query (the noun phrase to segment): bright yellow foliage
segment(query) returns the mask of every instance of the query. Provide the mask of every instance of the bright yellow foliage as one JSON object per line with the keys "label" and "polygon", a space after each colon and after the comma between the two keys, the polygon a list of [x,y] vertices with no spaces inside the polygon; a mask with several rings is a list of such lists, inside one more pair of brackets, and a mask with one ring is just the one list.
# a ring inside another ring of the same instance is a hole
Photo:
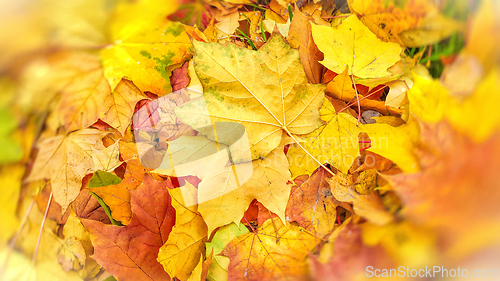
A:
{"label": "bright yellow foliage", "polygon": [[384,42],[376,37],[355,15],[351,15],[339,25],[335,27],[329,27],[318,25],[312,25],[312,32],[314,40],[320,51],[325,54],[325,58],[321,63],[331,70],[339,74],[347,67],[349,67],[349,75],[353,75],[362,78],[378,78],[390,75],[387,69],[401,59],[400,56],[402,49],[399,44],[388,42]]}

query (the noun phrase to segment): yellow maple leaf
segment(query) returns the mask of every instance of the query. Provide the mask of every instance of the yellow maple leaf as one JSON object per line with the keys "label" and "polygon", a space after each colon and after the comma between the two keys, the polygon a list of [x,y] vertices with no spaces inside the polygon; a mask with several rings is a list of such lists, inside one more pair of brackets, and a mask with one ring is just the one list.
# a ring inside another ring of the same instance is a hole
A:
{"label": "yellow maple leaf", "polygon": [[[290,192],[290,187],[287,183],[291,178],[288,168],[288,163],[282,148],[289,140],[287,138],[274,150],[264,158],[242,163],[232,163],[233,155],[241,151],[237,144],[228,146],[222,143],[212,141],[202,135],[192,136],[183,136],[169,143],[169,150],[159,168],[152,172],[172,176],[183,176],[194,175],[201,179],[198,188],[197,202],[199,205],[198,210],[207,224],[209,233],[216,228],[233,222],[239,223],[252,200],[256,199],[285,221],[285,210]],[[216,126],[219,140],[224,140],[224,131],[230,135],[236,130],[225,130],[218,126]],[[248,143],[247,139],[242,137],[243,143]]]}
{"label": "yellow maple leaf", "polygon": [[446,17],[439,12],[437,8],[434,8],[429,11],[424,19],[420,23],[417,28],[404,31],[399,34],[404,46],[411,47],[416,47],[435,44],[442,40],[463,29],[463,25],[457,21]]}
{"label": "yellow maple leaf", "polygon": [[[303,137],[305,150],[322,163],[328,163],[332,165],[343,173],[347,173],[359,153],[358,135],[362,132],[367,133],[371,141],[371,147],[369,150],[385,157],[396,163],[402,170],[410,172],[415,171],[419,169],[412,151],[413,145],[418,140],[418,126],[413,122],[409,122],[403,126],[395,127],[385,124],[361,124],[357,125],[356,119],[347,113],[336,113],[330,102],[326,100],[322,109],[322,116],[326,123],[323,127]],[[287,155],[290,162],[290,169],[295,177],[302,174],[311,174],[318,166],[315,160],[308,155],[304,155],[303,150],[296,145],[292,145],[289,150]]]}
{"label": "yellow maple leaf", "polygon": [[378,78],[390,75],[387,69],[392,66],[401,59],[400,56],[402,49],[400,45],[392,42],[384,42],[376,37],[355,15],[351,15],[339,25],[335,27],[330,27],[312,24],[312,32],[314,40],[320,51],[325,54],[325,58],[321,63],[331,70],[337,73],[341,73],[348,65],[349,69],[349,75],[353,75],[362,78]]}
{"label": "yellow maple leaf", "polygon": [[[222,170],[203,178],[198,190],[199,210],[207,224],[209,232],[220,226],[222,226],[232,222],[237,223],[242,219],[244,214],[252,200],[256,199],[260,202],[268,209],[279,216],[284,223],[285,219],[285,211],[290,193],[291,185],[287,184],[287,181],[292,179],[288,170],[288,162],[281,148],[277,148],[270,153],[266,158],[255,160],[250,163],[234,164],[229,166]],[[243,175],[243,171],[253,171],[250,175]],[[254,167],[246,167],[249,165]]]}
{"label": "yellow maple leaf", "polygon": [[[259,51],[254,51],[238,48],[232,44],[226,47],[213,43],[193,42],[196,50],[195,67],[199,78],[204,88],[204,99],[195,100],[175,109],[176,116],[196,130],[203,128],[212,128],[212,123],[221,122],[234,122],[242,124],[248,137],[252,160],[264,157],[279,145],[284,133],[293,138],[297,135],[310,133],[321,125],[318,110],[323,100],[324,94],[322,85],[308,85],[297,51],[284,43],[280,36],[274,36]],[[232,159],[234,163],[248,160],[240,155],[234,154]]]}
{"label": "yellow maple leaf", "polygon": [[175,225],[169,235],[168,239],[159,251],[157,260],[163,265],[166,272],[172,277],[176,277],[181,280],[187,280],[199,262],[201,256],[204,249],[204,243],[207,238],[207,227],[203,219],[197,210],[198,206],[194,204],[196,202],[197,192],[196,188],[189,183],[182,187],[169,190],[172,200],[172,205],[176,211],[176,218]]}
{"label": "yellow maple leaf", "polygon": [[227,244],[232,240],[237,237],[245,234],[249,232],[246,226],[240,223],[236,224],[231,223],[218,229],[211,241],[206,243],[207,257],[210,252],[213,256],[212,262],[209,269],[207,274],[208,280],[225,281],[227,280],[227,274],[228,266],[230,261],[228,257],[221,255],[220,254]]}
{"label": "yellow maple leaf", "polygon": [[107,81],[104,76],[98,56],[92,54],[82,53],[65,53],[54,56],[55,64],[50,67],[50,71],[56,72],[56,75],[62,76],[62,81],[55,85],[60,85],[59,88],[54,88],[54,92],[61,91],[62,97],[58,105],[56,112],[68,132],[77,129],[84,129],[96,122],[101,113],[100,106],[105,97],[111,93],[111,89]]}
{"label": "yellow maple leaf", "polygon": [[312,234],[300,227],[290,224],[286,226],[276,219],[269,219],[255,232],[239,236],[231,241],[222,252],[222,254],[229,257],[230,261],[228,273],[228,280],[239,280],[243,276],[251,280],[282,280],[289,279],[300,280],[308,275],[308,268],[306,265],[307,257],[312,249],[316,246],[316,238]]}

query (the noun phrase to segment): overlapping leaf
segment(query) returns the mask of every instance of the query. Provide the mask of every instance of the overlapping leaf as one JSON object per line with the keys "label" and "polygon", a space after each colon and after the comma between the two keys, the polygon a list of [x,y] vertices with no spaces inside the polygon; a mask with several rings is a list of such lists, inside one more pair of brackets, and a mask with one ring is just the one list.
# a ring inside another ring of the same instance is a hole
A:
{"label": "overlapping leaf", "polygon": [[[323,85],[308,85],[296,50],[291,49],[279,36],[274,36],[257,52],[239,48],[233,45],[225,47],[212,43],[193,42],[196,50],[195,68],[204,88],[204,100],[197,100],[175,109],[177,116],[185,123],[196,129],[212,126],[212,122],[237,122],[243,125],[248,135],[252,159],[257,159],[265,156],[279,145],[283,134],[291,136],[310,133],[321,125],[318,112],[323,98]],[[209,116],[203,116],[205,105],[208,110]],[[233,161],[241,160],[238,155],[233,155]]]}
{"label": "overlapping leaf", "polygon": [[88,220],[83,221],[84,226],[89,230],[94,248],[93,258],[115,276],[122,280],[171,280],[159,262],[149,257],[156,257],[160,248],[167,240],[175,221],[174,216],[175,211],[171,205],[171,199],[167,189],[169,182],[158,182],[151,178],[147,178],[144,183],[133,192],[131,191],[133,216],[131,222],[125,227],[105,225],[100,222]]}
{"label": "overlapping leaf", "polygon": [[199,262],[207,236],[207,227],[203,219],[197,210],[199,208],[195,204],[197,195],[195,187],[188,183],[181,188],[173,189],[169,191],[172,198],[172,205],[175,209],[176,213],[176,223],[170,234],[168,239],[160,249],[158,256],[158,262],[162,264],[165,270],[171,277],[175,277],[183,281],[187,280]]}
{"label": "overlapping leaf", "polygon": [[308,269],[305,265],[308,254],[316,245],[314,235],[297,226],[291,225],[285,226],[277,219],[273,220],[269,219],[254,233],[249,233],[238,237],[232,240],[226,247],[222,253],[230,258],[228,277],[229,280],[270,280],[274,279],[278,280],[297,279],[305,278],[308,274]]}
{"label": "overlapping leaf", "polygon": [[[322,116],[327,122],[325,126],[302,138],[305,140],[304,148],[323,163],[328,163],[332,165],[343,173],[347,173],[359,153],[358,134],[365,131],[371,139],[371,146],[370,151],[374,152],[388,158],[396,163],[405,171],[415,171],[419,168],[412,153],[413,144],[418,140],[418,129],[415,123],[411,122],[399,127],[395,127],[385,124],[377,124],[357,125],[356,119],[347,113],[336,113],[329,101],[325,101],[324,107],[322,110]],[[302,149],[293,145],[290,148],[288,155],[293,175],[310,174],[319,166],[309,155],[303,155]]]}
{"label": "overlapping leaf", "polygon": [[101,138],[104,136],[104,132],[94,129],[82,129],[65,136],[57,136],[43,139],[38,142],[39,152],[30,174],[27,180],[32,181],[43,179],[50,179],[54,196],[54,200],[62,206],[64,212],[68,206],[79,194],[81,185],[82,178],[87,174],[96,170],[94,164],[92,156],[92,148],[104,149]]}
{"label": "overlapping leaf", "polygon": [[337,73],[341,73],[347,65],[349,68],[349,75],[354,75],[361,78],[380,78],[391,74],[386,70],[400,60],[400,54],[402,49],[399,44],[388,42],[384,42],[379,39],[365,26],[359,20],[355,15],[347,17],[338,27],[327,27],[319,25],[312,25],[312,33],[314,40],[320,51],[325,54],[325,58],[321,63],[331,70]]}

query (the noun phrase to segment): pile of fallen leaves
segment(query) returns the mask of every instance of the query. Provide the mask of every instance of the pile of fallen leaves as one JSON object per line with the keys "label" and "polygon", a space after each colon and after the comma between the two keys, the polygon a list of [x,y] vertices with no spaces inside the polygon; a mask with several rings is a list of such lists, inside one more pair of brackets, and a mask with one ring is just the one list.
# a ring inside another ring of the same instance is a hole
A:
{"label": "pile of fallen leaves", "polygon": [[497,175],[500,170],[500,2],[492,0],[476,1],[288,0],[190,0],[84,1],[38,0],[27,6],[11,3],[2,11],[0,42],[0,280],[272,280],[355,280],[366,278],[371,270],[403,267],[403,271],[428,267],[496,269],[500,261],[500,184]]}

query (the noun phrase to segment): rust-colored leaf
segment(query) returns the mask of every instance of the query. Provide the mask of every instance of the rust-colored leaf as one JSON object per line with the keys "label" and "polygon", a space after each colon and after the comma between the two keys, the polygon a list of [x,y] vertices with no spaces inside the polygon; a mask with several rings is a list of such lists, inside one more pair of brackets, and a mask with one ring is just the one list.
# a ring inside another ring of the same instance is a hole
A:
{"label": "rust-colored leaf", "polygon": [[168,181],[164,182],[156,181],[148,176],[140,187],[131,193],[131,200],[133,215],[130,224],[124,227],[105,225],[100,222],[88,220],[83,220],[83,224],[90,232],[95,251],[93,257],[97,261],[112,274],[120,280],[170,280],[169,276],[163,269],[162,265],[152,258],[157,256],[159,249],[167,240],[175,219],[175,211],[171,205],[171,199],[166,188],[172,184]]}
{"label": "rust-colored leaf", "polygon": [[296,221],[302,227],[312,232],[320,239],[324,238],[334,230],[336,219],[336,208],[339,203],[333,196],[327,181],[331,176],[324,168],[320,168],[313,173],[310,178],[299,177],[294,181],[296,186],[292,187],[290,199],[287,206],[286,215],[288,221]]}

